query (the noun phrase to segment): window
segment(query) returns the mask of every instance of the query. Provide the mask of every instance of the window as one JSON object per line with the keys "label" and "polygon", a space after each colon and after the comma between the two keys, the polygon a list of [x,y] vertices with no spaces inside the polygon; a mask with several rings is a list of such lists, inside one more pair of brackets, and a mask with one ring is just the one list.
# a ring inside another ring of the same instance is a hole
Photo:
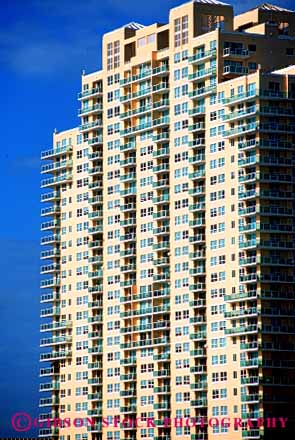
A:
{"label": "window", "polygon": [[188,15],[181,17],[174,20],[174,46],[177,47],[188,43]]}
{"label": "window", "polygon": [[112,42],[107,44],[107,70],[111,70],[120,66],[120,41],[118,40],[114,42]]}

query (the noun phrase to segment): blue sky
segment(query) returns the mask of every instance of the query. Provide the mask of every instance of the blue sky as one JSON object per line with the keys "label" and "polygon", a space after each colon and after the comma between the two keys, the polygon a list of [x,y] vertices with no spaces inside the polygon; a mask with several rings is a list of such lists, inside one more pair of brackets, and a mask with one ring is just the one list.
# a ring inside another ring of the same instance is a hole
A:
{"label": "blue sky", "polygon": [[[0,371],[0,437],[17,435],[10,427],[10,418],[13,413],[22,410],[36,416],[38,399],[39,317],[39,232],[40,192],[39,185],[40,151],[50,148],[53,129],[63,130],[78,125],[77,115],[78,103],[75,96],[80,87],[80,75],[82,68],[89,72],[100,68],[102,34],[131,21],[137,21],[143,24],[167,21],[169,8],[181,4],[180,0],[150,0],[146,2],[131,0],[12,0],[1,3],[0,26],[0,83],[2,99],[0,141],[0,185],[2,212],[0,219],[1,308],[0,330],[2,335]],[[245,0],[234,5],[236,14],[255,6],[258,2],[251,0]],[[277,0],[275,4],[292,9],[292,0]]]}

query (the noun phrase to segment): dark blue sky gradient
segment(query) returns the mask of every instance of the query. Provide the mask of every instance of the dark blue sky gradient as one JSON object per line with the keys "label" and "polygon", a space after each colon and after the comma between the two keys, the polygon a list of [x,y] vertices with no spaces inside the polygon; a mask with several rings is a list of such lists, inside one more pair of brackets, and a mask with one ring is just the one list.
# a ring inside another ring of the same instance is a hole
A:
{"label": "dark blue sky gradient", "polygon": [[[0,167],[0,185],[2,212],[0,223],[1,308],[0,383],[0,438],[8,436],[17,437],[17,433],[11,429],[10,418],[16,411],[25,411],[34,416],[38,413],[39,331],[39,258],[40,192],[39,185],[40,151],[51,148],[52,131],[56,127],[59,131],[78,125],[76,95],[80,88],[80,75],[83,68],[87,73],[100,69],[101,57],[101,34],[133,21],[148,25],[156,21],[167,22],[169,9],[184,2],[173,0],[152,0],[146,1],[128,0],[11,0],[1,2],[0,25],[0,80],[1,94]],[[235,13],[241,12],[257,5],[255,0],[246,0],[242,2],[236,2]],[[292,9],[292,0],[277,0],[275,4]]]}

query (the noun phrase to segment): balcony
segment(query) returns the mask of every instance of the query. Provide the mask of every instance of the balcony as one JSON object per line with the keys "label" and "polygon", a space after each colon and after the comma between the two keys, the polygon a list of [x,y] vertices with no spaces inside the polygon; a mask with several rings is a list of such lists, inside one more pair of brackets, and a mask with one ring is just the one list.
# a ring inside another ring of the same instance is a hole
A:
{"label": "balcony", "polygon": [[41,332],[49,331],[53,331],[58,330],[67,329],[71,328],[72,324],[72,322],[70,321],[60,321],[62,322],[57,322],[51,323],[41,324],[40,329]]}
{"label": "balcony", "polygon": [[250,124],[241,125],[233,129],[224,132],[224,137],[228,137],[229,138],[239,136],[243,134],[249,134],[254,131],[254,132],[259,129],[259,125],[256,123],[248,123]]}
{"label": "balcony", "polygon": [[121,176],[120,177],[120,181],[125,182],[135,181],[136,179],[136,173],[134,172],[130,173],[128,173]]}
{"label": "balcony", "polygon": [[88,307],[91,309],[101,309],[103,304],[102,301],[103,300],[95,300],[97,301],[92,301],[88,303]]}
{"label": "balcony", "polygon": [[258,109],[255,105],[250,107],[249,107],[236,112],[233,112],[223,116],[223,120],[226,121],[231,121],[236,120],[247,117],[252,116],[256,114],[258,110]]}
{"label": "balcony", "polygon": [[240,292],[236,294],[226,295],[225,296],[225,301],[232,302],[238,302],[242,300],[249,299],[255,299],[257,298],[257,294],[256,290],[251,290],[253,291],[244,292]]}
{"label": "balcony", "polygon": [[73,151],[71,150],[73,149],[72,145],[68,145],[64,146],[47,150],[42,152],[41,155],[41,159],[45,160],[47,159],[51,159],[58,156],[66,154]]}
{"label": "balcony", "polygon": [[193,244],[197,244],[202,242],[205,241],[205,234],[195,234],[194,236],[190,237],[189,238],[189,242]]}
{"label": "balcony", "polygon": [[256,316],[257,314],[257,309],[256,307],[253,307],[249,308],[242,308],[235,310],[228,311],[224,313],[225,318],[241,318],[247,316]]}
{"label": "balcony", "polygon": [[238,65],[226,65],[228,66],[224,66],[223,73],[225,75],[247,75],[249,71],[250,70],[246,67]]}
{"label": "balcony", "polygon": [[200,123],[196,123],[192,125],[191,125],[188,127],[189,131],[194,132],[200,131],[204,131],[205,129],[205,123],[203,122],[198,122]]}
{"label": "balcony", "polygon": [[68,335],[66,336],[62,336],[47,338],[42,338],[40,341],[40,347],[52,346],[57,345],[71,343],[72,339],[72,336]]}
{"label": "balcony", "polygon": [[249,57],[249,53],[248,49],[238,48],[234,48],[228,47],[223,49],[223,57],[238,58],[247,58]]}
{"label": "balcony", "polygon": [[102,159],[103,158],[102,153],[101,151],[94,151],[96,152],[88,153],[88,159],[91,161],[99,159]]}
{"label": "balcony", "polygon": [[91,279],[101,279],[103,276],[103,271],[101,270],[96,270],[98,271],[90,272],[88,273],[88,277]]}
{"label": "balcony", "polygon": [[[41,216],[53,216],[58,214],[59,212],[60,214],[60,209],[59,205],[54,205],[49,207],[41,209]],[[48,201],[47,199],[46,201]]]}
{"label": "balcony", "polygon": [[168,125],[170,124],[170,120],[169,116],[163,116],[163,117],[155,119],[152,122],[154,127],[156,127]]}
{"label": "balcony", "polygon": [[189,92],[189,97],[194,99],[195,98],[201,98],[207,95],[216,91],[216,85],[210,85],[212,86],[204,87],[199,87],[195,89],[191,92]]}
{"label": "balcony", "polygon": [[225,98],[223,101],[224,104],[230,105],[236,102],[245,101],[251,99],[254,97],[258,96],[258,90],[254,89],[252,89],[252,90],[232,96],[228,98]]}
{"label": "balcony", "polygon": [[140,98],[144,96],[150,95],[152,91],[152,89],[151,87],[147,87],[145,88],[133,93],[129,93],[126,95],[121,96],[120,99],[121,102],[125,102],[130,101],[134,99]]}
{"label": "balcony", "polygon": [[199,106],[201,105],[194,107],[193,108],[189,110],[189,116],[196,116],[205,115],[206,111],[206,110],[205,106]]}
{"label": "balcony", "polygon": [[96,128],[96,129],[98,128],[102,129],[103,127],[102,120],[96,120],[94,121],[80,125],[79,128],[80,131],[83,132],[89,131]]}
{"label": "balcony", "polygon": [[203,179],[205,176],[205,170],[200,170],[189,174],[189,178],[192,180],[194,180]]}
{"label": "balcony", "polygon": [[90,189],[96,190],[94,189],[101,190],[101,192],[103,188],[102,184],[102,180],[94,180],[94,181],[89,183],[88,186],[89,190]]}
{"label": "balcony", "polygon": [[59,404],[59,399],[55,397],[51,397],[53,398],[43,398],[39,400],[39,407],[52,406],[60,405]]}
{"label": "balcony", "polygon": [[59,316],[60,314],[60,309],[59,307],[56,307],[52,308],[42,309],[40,312],[40,317],[46,317]]}
{"label": "balcony", "polygon": [[[102,385],[102,378],[98,377],[92,377],[94,378],[89,378],[88,380],[88,384],[93,385]],[[91,410],[87,413],[90,415],[91,414],[89,414]],[[94,411],[96,411],[95,409]]]}
{"label": "balcony", "polygon": [[103,93],[102,88],[100,87],[92,87],[94,88],[87,89],[83,91],[78,93],[78,100],[92,97],[97,96]]}
{"label": "balcony", "polygon": [[254,139],[244,142],[238,142],[238,149],[241,150],[249,150],[256,149],[256,147],[260,146],[260,143]]}
{"label": "balcony", "polygon": [[152,141],[157,143],[166,142],[164,141],[169,141],[169,133],[167,132],[163,132],[156,135],[153,135],[152,137]]}
{"label": "balcony", "polygon": [[189,63],[196,64],[212,57],[215,57],[216,55],[216,49],[211,49],[213,50],[203,51],[197,51],[194,55],[189,57],[188,60]]}
{"label": "balcony", "polygon": [[291,108],[284,107],[271,105],[272,106],[261,106],[260,108],[260,112],[262,115],[273,116],[286,116],[290,117],[291,116],[295,116],[295,111]]}
{"label": "balcony", "polygon": [[88,172],[90,176],[91,175],[95,175],[104,173],[103,172],[103,170],[102,166],[97,166],[93,168],[90,168]]}
{"label": "balcony", "polygon": [[41,168],[41,174],[48,173],[53,173],[56,171],[58,172],[67,168],[71,168],[73,163],[72,160],[65,160],[58,162],[54,162],[50,164],[43,165]]}
{"label": "balcony", "polygon": [[167,273],[163,272],[165,273],[160,273],[153,275],[153,281],[156,282],[160,282],[169,281],[170,279],[170,273]]}
{"label": "balcony", "polygon": [[153,152],[153,157],[159,158],[162,157],[169,157],[170,151],[170,149],[168,148],[160,148],[160,149]]}
{"label": "balcony", "polygon": [[47,202],[57,200],[61,199],[60,198],[60,192],[58,191],[50,191],[52,192],[42,194],[41,197],[41,202]]}
{"label": "balcony", "polygon": [[249,402],[254,403],[258,403],[259,401],[259,394],[251,394],[247,395],[241,395],[241,401],[244,402],[251,403]]}
{"label": "balcony", "polygon": [[95,113],[101,112],[103,111],[103,107],[101,103],[98,103],[91,106],[85,106],[82,108],[78,110],[78,117],[88,115]]}
{"label": "balcony", "polygon": [[189,74],[188,79],[191,81],[196,81],[206,79],[204,78],[209,77],[216,74],[216,69],[215,67],[211,67],[207,69],[201,69],[191,74]]}
{"label": "balcony", "polygon": [[122,273],[135,272],[136,270],[136,264],[129,264],[127,265],[121,266],[120,269]]}
{"label": "balcony", "polygon": [[129,127],[125,129],[120,131],[120,135],[123,136],[128,136],[135,133],[150,130],[152,127],[153,126],[151,121],[148,122],[139,124],[135,126]]}
{"label": "balcony", "polygon": [[88,369],[95,370],[102,369],[102,362],[95,362],[93,363],[89,363],[88,365]]}
{"label": "balcony", "polygon": [[42,353],[40,356],[40,362],[46,361],[52,361],[64,359],[70,357],[72,353],[71,351],[64,351],[54,352],[54,351],[50,353]]}
{"label": "balcony", "polygon": [[206,300],[204,299],[199,299],[191,301],[190,302],[190,307],[195,308],[205,308],[206,306]]}
{"label": "balcony", "polygon": [[103,143],[103,139],[101,135],[100,136],[96,136],[89,139],[88,140],[88,144],[89,146],[93,146],[96,145],[101,144]]}
{"label": "balcony", "polygon": [[123,257],[135,256],[136,254],[136,248],[134,247],[130,247],[132,248],[126,249],[120,252],[120,256]]}
{"label": "balcony", "polygon": [[205,210],[205,202],[200,202],[189,206],[189,210],[192,212],[202,211]]}
{"label": "balcony", "polygon": [[252,358],[254,359],[242,360],[240,362],[240,366],[244,368],[246,367],[250,367],[257,368],[259,365],[259,359],[257,358]]}
{"label": "balcony", "polygon": [[60,222],[57,220],[54,220],[50,221],[41,223],[41,231],[52,230],[59,229],[60,227]]}
{"label": "balcony", "polygon": [[166,93],[169,88],[169,84],[166,82],[161,82],[161,83],[154,85],[153,85],[152,89],[153,93]]}
{"label": "balcony", "polygon": [[40,301],[42,303],[43,303],[55,301],[59,301],[60,299],[60,295],[57,293],[50,293],[42,295],[41,294]]}
{"label": "balcony", "polygon": [[121,191],[120,192],[120,196],[126,197],[128,196],[135,195],[137,194],[137,190],[135,186],[131,186],[126,189]]}
{"label": "balcony", "polygon": [[259,430],[257,429],[255,430],[242,430],[242,438],[245,439],[261,439],[261,434]]}
{"label": "balcony", "polygon": [[40,288],[45,288],[56,287],[60,285],[60,279],[58,278],[51,278],[49,279],[41,280],[40,284]]}
{"label": "balcony", "polygon": [[243,183],[254,182],[258,179],[258,174],[257,176],[256,172],[252,172],[254,173],[251,173],[239,176],[238,180]]}
{"label": "balcony", "polygon": [[124,160],[120,161],[120,166],[126,167],[131,166],[137,165],[136,164],[136,157],[132,156]]}
{"label": "balcony", "polygon": [[204,163],[205,161],[205,154],[196,154],[198,155],[194,155],[194,156],[189,158],[189,163],[194,165],[198,165]]}
{"label": "balcony", "polygon": [[287,92],[275,90],[261,89],[260,92],[260,96],[265,98],[276,99],[280,99],[278,100],[284,99],[292,98],[291,93],[289,97]]}
{"label": "balcony", "polygon": [[259,196],[259,193],[254,189],[239,193],[238,196],[239,200],[254,199]]}
{"label": "balcony", "polygon": [[162,194],[161,196],[153,198],[153,203],[155,204],[159,204],[164,203],[164,204],[169,202],[170,198],[169,194]]}
{"label": "balcony", "polygon": [[191,350],[190,352],[190,356],[199,358],[204,357],[206,357],[206,349],[198,349],[194,350]]}
{"label": "balcony", "polygon": [[130,142],[120,146],[120,151],[125,152],[129,152],[134,151],[135,153],[136,149],[136,146],[134,142]]}
{"label": "balcony", "polygon": [[40,392],[44,392],[48,391],[57,390],[60,388],[60,383],[58,382],[47,382],[49,383],[44,383],[40,384],[39,389]]}
{"label": "balcony", "polygon": [[155,371],[153,372],[153,376],[156,377],[170,377],[171,373],[170,370],[166,369],[161,369],[157,371]]}
{"label": "balcony", "polygon": [[147,69],[138,74],[134,75],[129,75],[125,78],[121,80],[120,81],[120,85],[122,85],[124,86],[128,84],[140,81],[151,76],[152,72],[152,69],[148,68],[150,69]]}
{"label": "balcony", "polygon": [[189,286],[189,290],[191,291],[200,292],[204,291],[206,287],[205,288],[205,283],[194,283],[196,284],[192,284]]}
{"label": "balcony", "polygon": [[198,366],[194,366],[190,367],[190,372],[195,374],[200,375],[206,374],[206,372],[207,370],[205,365],[196,365]]}
{"label": "balcony", "polygon": [[102,233],[103,231],[103,227],[102,223],[100,222],[101,224],[97,225],[94,227],[89,228],[88,231],[89,234],[93,234]]}
{"label": "balcony", "polygon": [[234,327],[227,329],[225,329],[225,334],[228,335],[236,335],[248,333],[257,333],[258,329],[257,325],[255,324],[249,324],[251,325],[247,325],[238,327]]}
{"label": "balcony", "polygon": [[153,218],[156,219],[165,219],[169,218],[169,211],[168,209],[164,209],[157,212],[154,212],[153,214]]}
{"label": "balcony", "polygon": [[293,148],[291,142],[286,142],[278,141],[270,139],[261,139],[259,143],[260,148],[270,149],[281,150],[289,150]]}
{"label": "balcony", "polygon": [[59,176],[41,180],[41,188],[49,187],[53,187],[61,184],[64,183],[71,181],[72,177],[72,174],[65,174],[60,176]]}
{"label": "balcony", "polygon": [[[190,339],[194,340],[195,341],[202,341],[206,340],[206,332],[199,332],[191,334],[190,335]],[[200,372],[203,371],[201,368]],[[205,369],[204,371],[206,371]]]}
{"label": "balcony", "polygon": [[153,182],[153,188],[159,188],[157,189],[162,188],[169,187],[169,180],[167,179],[161,179],[155,182]]}
{"label": "balcony", "polygon": [[199,399],[195,400],[192,400],[191,402],[191,406],[195,407],[196,408],[202,408],[207,407],[208,404],[207,399]]}
{"label": "balcony", "polygon": [[199,186],[199,185],[191,189],[189,189],[189,195],[196,196],[204,195],[205,193],[205,187],[203,186]]}
{"label": "balcony", "polygon": [[51,367],[49,368],[42,368],[41,367],[39,376],[42,377],[46,377],[60,374],[53,368]]}
{"label": "balcony", "polygon": [[126,227],[128,226],[132,226],[136,225],[136,218],[132,216],[133,217],[130,217],[126,220],[124,220],[120,221],[120,226]]}
{"label": "balcony", "polygon": [[102,240],[96,240],[88,243],[89,248],[95,249],[96,248],[102,247],[103,243]]}
{"label": "balcony", "polygon": [[162,65],[158,67],[153,68],[152,73],[153,76],[161,76],[166,75],[169,71],[169,66],[165,64]]}
{"label": "balcony", "polygon": [[40,274],[52,273],[56,271],[60,270],[60,265],[55,263],[54,264],[46,265],[42,265],[40,269]]}
{"label": "balcony", "polygon": [[169,171],[169,163],[164,163],[162,164],[161,164],[155,167],[153,167],[153,172],[156,173],[166,172]]}
{"label": "balcony", "polygon": [[255,386],[259,385],[259,377],[257,376],[250,376],[248,377],[241,377],[241,384],[246,385],[257,385]]}
{"label": "balcony", "polygon": [[153,250],[164,250],[162,249],[169,250],[170,248],[170,242],[168,241],[162,241],[158,243],[153,245]]}
{"label": "balcony", "polygon": [[160,99],[160,100],[153,102],[153,109],[156,110],[163,111],[169,109],[169,99]]}
{"label": "balcony", "polygon": [[[42,237],[40,241],[41,245],[47,245],[55,243],[60,241],[60,237],[58,234],[54,234],[48,236]],[[49,258],[49,256],[55,256],[53,255],[54,253],[57,257],[59,255],[59,251],[55,250],[57,251],[44,251],[46,252],[40,254],[44,258]]]}
{"label": "balcony", "polygon": [[95,294],[102,293],[103,291],[103,285],[101,284],[96,284],[96,285],[88,287],[88,292],[91,293]]}

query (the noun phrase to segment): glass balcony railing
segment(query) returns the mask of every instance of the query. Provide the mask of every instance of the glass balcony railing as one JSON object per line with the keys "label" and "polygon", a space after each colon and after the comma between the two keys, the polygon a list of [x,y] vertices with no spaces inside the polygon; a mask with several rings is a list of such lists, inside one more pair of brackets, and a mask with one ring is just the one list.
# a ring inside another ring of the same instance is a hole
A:
{"label": "glass balcony railing", "polygon": [[62,155],[72,151],[73,148],[72,145],[65,145],[65,146],[53,148],[53,149],[46,150],[41,153],[41,159],[50,159],[54,157],[55,156]]}
{"label": "glass balcony railing", "polygon": [[197,80],[202,79],[207,76],[215,75],[216,73],[216,69],[215,67],[211,67],[207,69],[201,69],[191,74],[189,74],[188,79],[191,80]]}
{"label": "glass balcony railing", "polygon": [[203,51],[198,51],[193,55],[188,58],[189,63],[195,63],[204,61],[204,59],[216,56],[216,49],[211,49],[213,50]]}

